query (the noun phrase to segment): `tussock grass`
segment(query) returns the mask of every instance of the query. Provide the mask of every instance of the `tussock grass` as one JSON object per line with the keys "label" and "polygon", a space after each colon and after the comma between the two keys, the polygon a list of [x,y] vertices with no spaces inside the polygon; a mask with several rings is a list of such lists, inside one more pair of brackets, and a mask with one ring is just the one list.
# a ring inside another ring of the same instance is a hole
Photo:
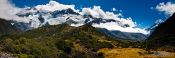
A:
{"label": "tussock grass", "polygon": [[171,52],[159,51],[155,52],[157,51],[150,51],[154,53],[149,54],[148,52],[142,49],[136,48],[112,48],[114,49],[103,48],[105,49],[101,49],[97,52],[101,53],[100,52],[104,54],[105,58],[175,58],[175,53]]}

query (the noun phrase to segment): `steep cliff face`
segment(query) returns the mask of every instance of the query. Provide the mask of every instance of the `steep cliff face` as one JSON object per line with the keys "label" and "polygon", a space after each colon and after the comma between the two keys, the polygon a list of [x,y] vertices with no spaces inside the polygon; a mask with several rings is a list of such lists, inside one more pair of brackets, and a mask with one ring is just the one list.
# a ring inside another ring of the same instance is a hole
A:
{"label": "steep cliff face", "polygon": [[157,27],[155,29],[147,40],[148,49],[149,48],[157,48],[155,49],[162,47],[170,47],[174,48],[175,46],[175,14],[174,14],[169,18],[165,21],[165,22],[161,24]]}

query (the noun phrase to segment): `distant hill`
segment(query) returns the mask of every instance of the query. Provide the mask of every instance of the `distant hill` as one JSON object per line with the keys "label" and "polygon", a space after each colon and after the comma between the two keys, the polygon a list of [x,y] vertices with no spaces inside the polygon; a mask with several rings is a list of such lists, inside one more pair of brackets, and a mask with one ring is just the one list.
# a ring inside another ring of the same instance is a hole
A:
{"label": "distant hill", "polygon": [[155,29],[152,33],[147,40],[147,47],[151,49],[160,49],[161,48],[165,50],[168,49],[166,50],[170,49],[171,51],[175,51],[175,14],[174,14],[169,18],[163,23],[162,23],[157,27]]}

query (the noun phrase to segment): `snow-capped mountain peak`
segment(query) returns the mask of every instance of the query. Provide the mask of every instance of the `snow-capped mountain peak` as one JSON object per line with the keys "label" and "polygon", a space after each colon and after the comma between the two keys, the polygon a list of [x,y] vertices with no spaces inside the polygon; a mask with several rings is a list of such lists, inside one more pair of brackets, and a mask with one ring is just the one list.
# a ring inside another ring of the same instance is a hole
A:
{"label": "snow-capped mountain peak", "polygon": [[[118,30],[124,32],[139,33],[148,34],[149,32],[143,29],[137,27],[137,26],[136,22],[133,22],[132,18],[124,18],[121,13],[115,14],[112,12],[107,11],[103,11],[100,7],[101,6],[95,6],[92,8],[82,8],[82,11],[75,9],[75,5],[67,5],[61,4],[55,1],[50,1],[48,4],[44,5],[39,5],[32,8],[31,7],[27,8],[22,8],[20,12],[16,14],[19,17],[29,21],[28,23],[23,23],[29,28],[25,28],[28,29],[37,28],[42,26],[49,25],[55,25],[65,23],[69,24],[76,27],[81,26],[85,24],[90,24],[95,27],[98,28],[104,28],[110,30]],[[19,24],[18,25],[19,27]]]}

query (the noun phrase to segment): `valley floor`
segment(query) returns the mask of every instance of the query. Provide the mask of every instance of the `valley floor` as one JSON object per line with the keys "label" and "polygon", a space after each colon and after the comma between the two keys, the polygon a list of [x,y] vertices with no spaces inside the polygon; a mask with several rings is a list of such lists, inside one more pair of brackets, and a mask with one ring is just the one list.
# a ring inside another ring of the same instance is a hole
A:
{"label": "valley floor", "polygon": [[157,51],[152,51],[153,53],[152,54],[148,54],[147,51],[143,50],[144,49],[134,48],[115,48],[111,49],[105,48],[103,49],[101,49],[97,52],[102,52],[104,54],[105,58],[175,58],[175,53],[167,52],[163,51],[159,51],[155,52]]}

